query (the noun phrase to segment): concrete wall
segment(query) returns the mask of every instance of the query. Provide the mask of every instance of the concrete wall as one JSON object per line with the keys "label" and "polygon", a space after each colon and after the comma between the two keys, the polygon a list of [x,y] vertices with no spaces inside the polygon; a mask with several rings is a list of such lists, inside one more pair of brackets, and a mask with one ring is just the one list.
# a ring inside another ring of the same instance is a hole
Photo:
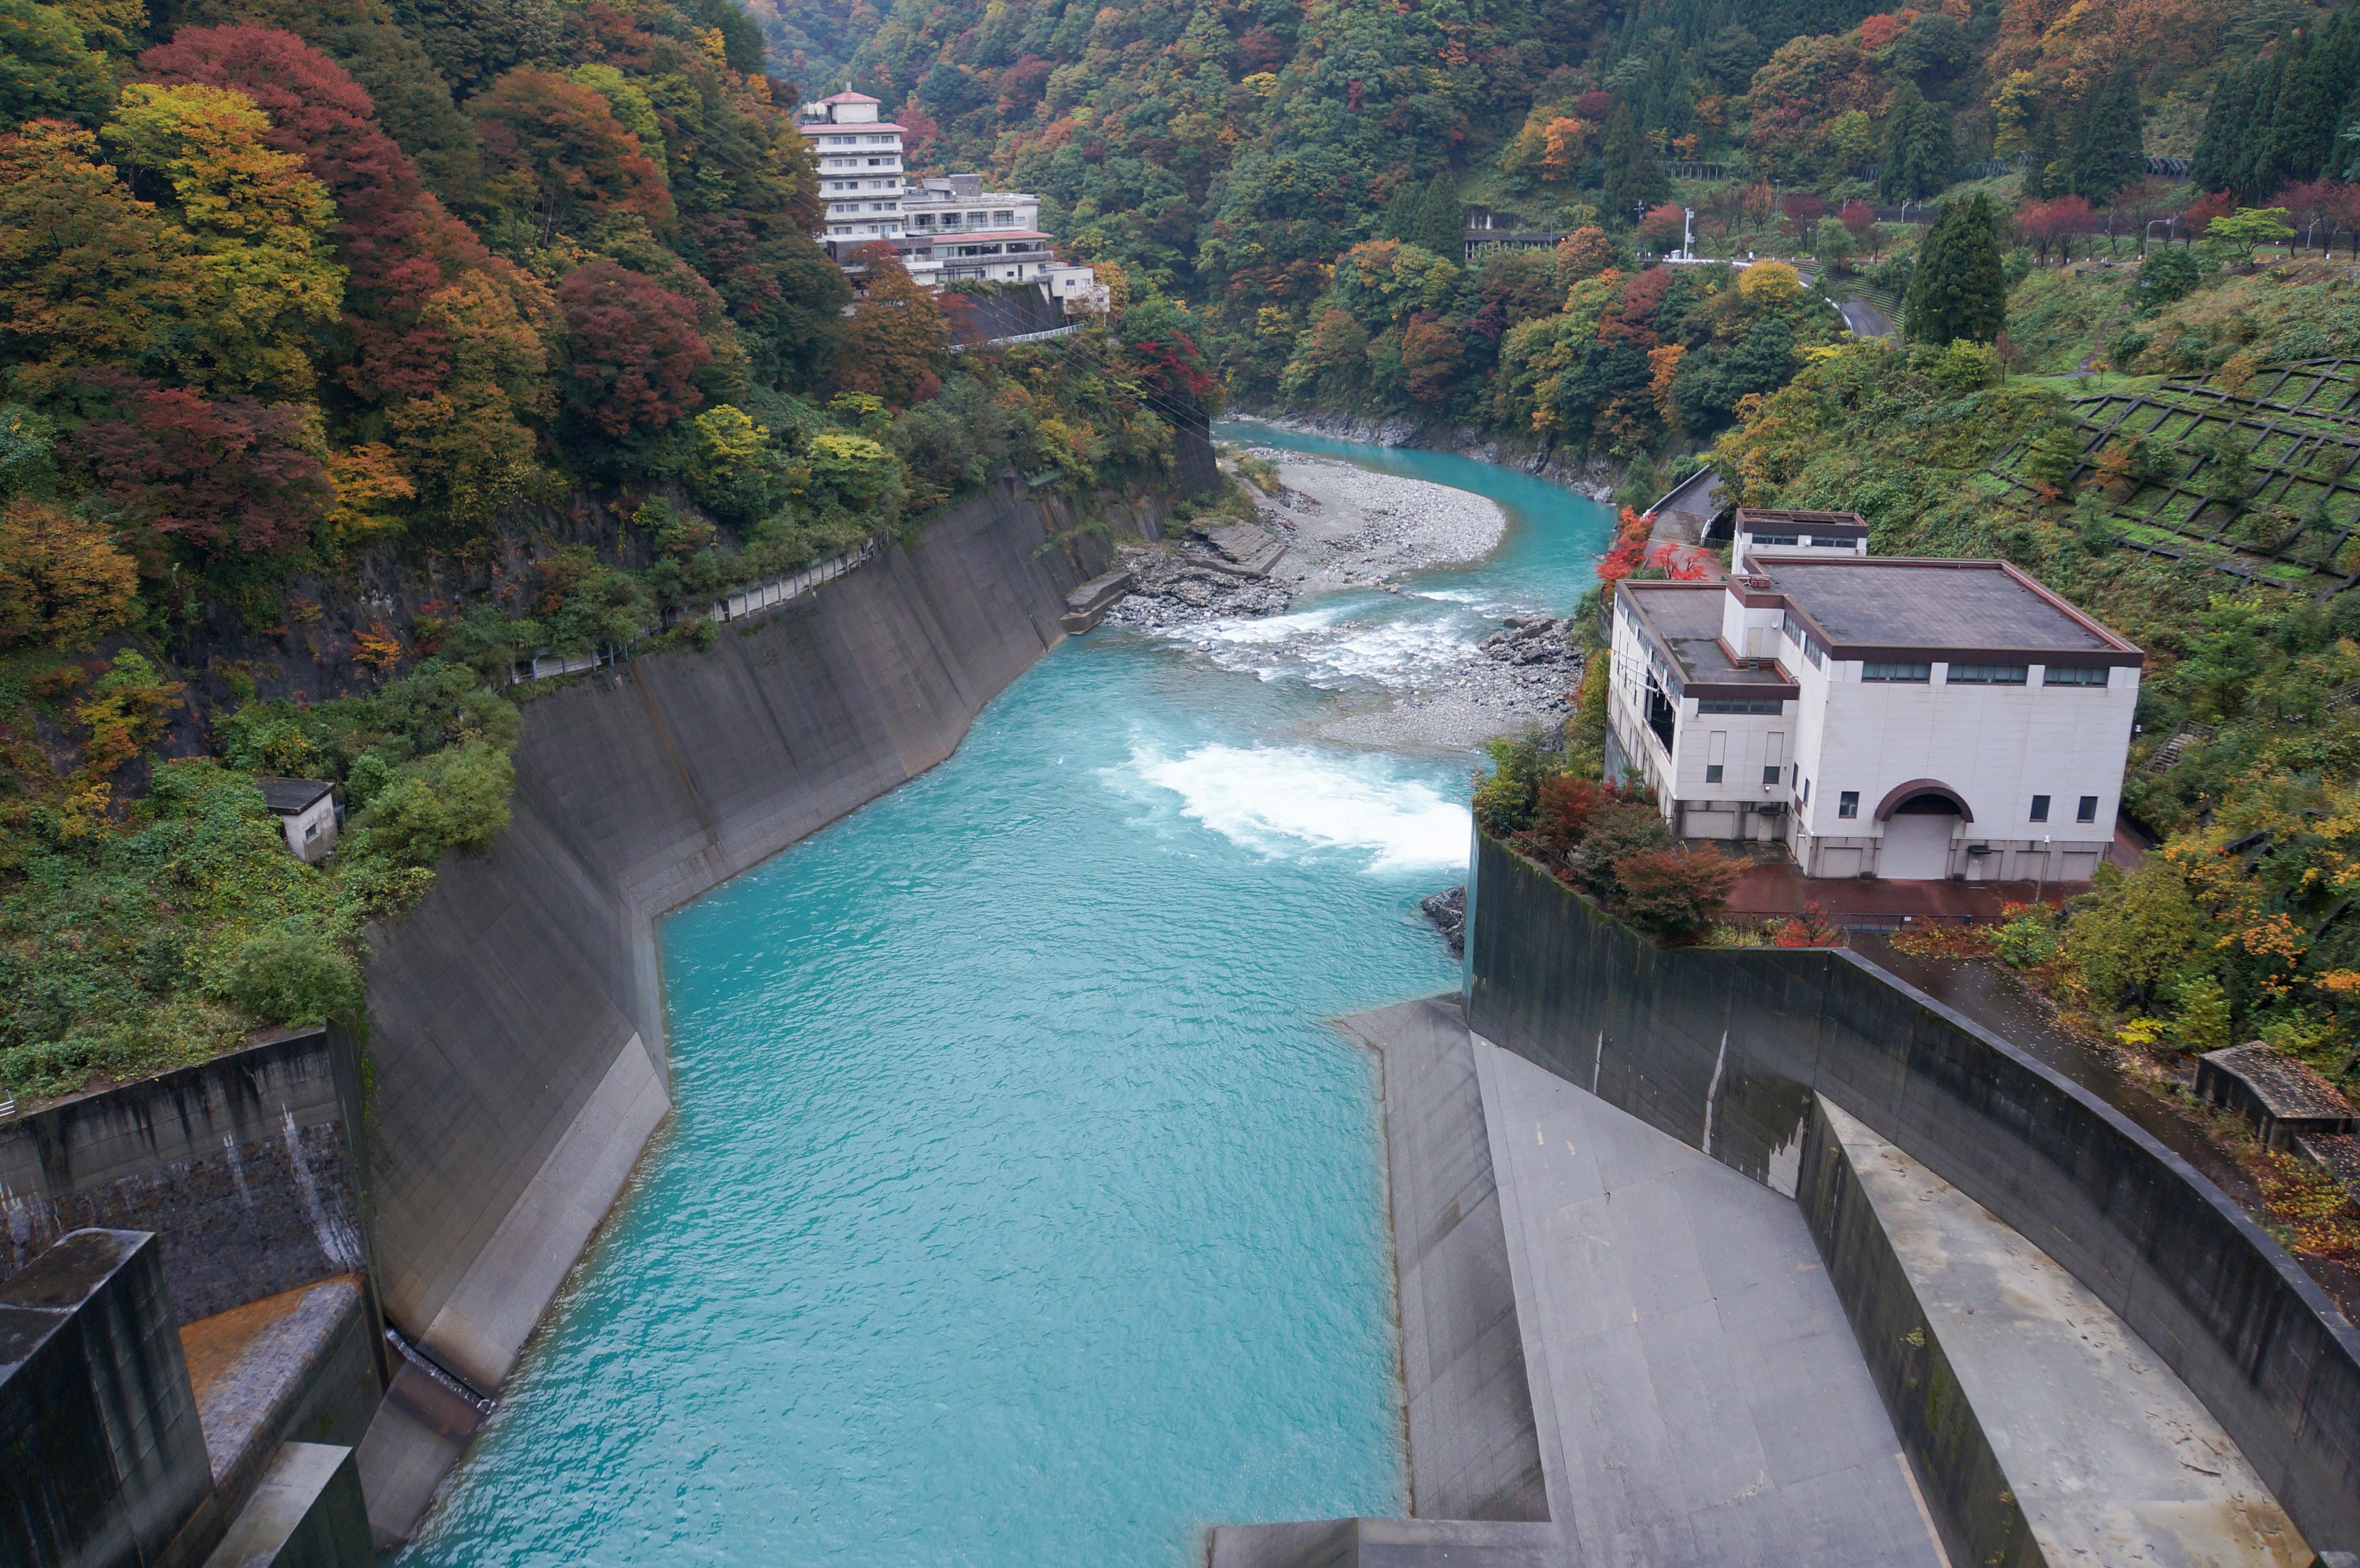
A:
{"label": "concrete wall", "polygon": [[[929,522],[914,539],[820,591],[721,632],[710,648],[639,658],[529,703],[518,752],[513,825],[486,858],[446,860],[425,903],[400,925],[376,933],[371,977],[372,1177],[379,1286],[388,1319],[441,1364],[483,1390],[496,1388],[670,1105],[653,919],[943,760],[981,707],[1060,638],[1065,593],[1109,560],[1104,538],[1071,535],[1076,520],[1063,502],[1006,486]],[[1165,506],[1163,498],[1096,514],[1120,532],[1151,535]],[[1210,449],[1183,432],[1183,485],[1210,474]]]}
{"label": "concrete wall", "polygon": [[332,1275],[361,1271],[367,1267],[359,1193],[366,1183],[355,1136],[362,1092],[352,1041],[338,1031],[276,1030],[236,1051],[148,1080],[68,1100],[0,1127],[0,1279],[16,1274],[68,1231],[94,1226],[156,1232],[175,1321],[183,1323]]}
{"label": "concrete wall", "polygon": [[1808,1120],[1797,1198],[1894,1426],[1927,1490],[1950,1560],[2003,1568],[2040,1568],[2044,1556],[1939,1335],[1932,1332],[1912,1281],[1816,1095]]}
{"label": "concrete wall", "polygon": [[93,1228],[70,1236],[0,1287],[0,1561],[15,1568],[114,1568],[136,1564],[173,1568],[199,1561],[222,1533],[199,1417],[167,1301],[161,1249],[151,1234]]}
{"label": "concrete wall", "polygon": [[1796,1192],[1810,1093],[1817,1090],[1983,1205],[2070,1270],[2125,1320],[2212,1411],[2314,1546],[2343,1549],[2360,1540],[2360,1337],[2281,1247],[2192,1169],[2096,1097],[1939,1004],[1844,952],[1657,949],[1495,843],[1479,839],[1469,896],[1468,1010],[1472,1029],[1782,1192]]}

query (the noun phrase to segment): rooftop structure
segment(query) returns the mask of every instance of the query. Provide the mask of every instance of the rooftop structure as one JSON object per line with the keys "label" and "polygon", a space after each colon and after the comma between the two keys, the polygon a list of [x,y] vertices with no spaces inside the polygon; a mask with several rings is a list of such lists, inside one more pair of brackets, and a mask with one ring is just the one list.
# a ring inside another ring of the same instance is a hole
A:
{"label": "rooftop structure", "polygon": [[1835,550],[1856,556],[1867,555],[1869,526],[1857,513],[1737,507],[1734,512],[1732,564],[1738,571],[1751,570],[1754,551]]}
{"label": "rooftop structure", "polygon": [[2005,562],[1779,554],[1757,532],[1750,568],[1722,583],[1625,582],[1617,587],[1610,712],[1610,768],[1652,785],[1676,834],[1786,842],[1808,877],[2087,880],[2112,842],[2142,652]]}

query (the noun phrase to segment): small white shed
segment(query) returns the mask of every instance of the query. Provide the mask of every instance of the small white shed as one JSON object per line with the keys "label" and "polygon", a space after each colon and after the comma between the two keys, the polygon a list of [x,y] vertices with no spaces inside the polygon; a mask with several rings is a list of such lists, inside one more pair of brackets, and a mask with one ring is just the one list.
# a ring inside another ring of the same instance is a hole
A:
{"label": "small white shed", "polygon": [[271,811],[279,820],[291,853],[306,863],[317,864],[328,855],[335,841],[339,825],[333,781],[259,777],[253,781]]}

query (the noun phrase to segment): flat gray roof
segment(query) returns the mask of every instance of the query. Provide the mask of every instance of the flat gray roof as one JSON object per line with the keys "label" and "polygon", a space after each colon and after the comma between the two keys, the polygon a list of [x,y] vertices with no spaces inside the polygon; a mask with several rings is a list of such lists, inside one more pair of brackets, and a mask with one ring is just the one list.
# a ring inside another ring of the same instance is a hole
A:
{"label": "flat gray roof", "polygon": [[1819,561],[1770,558],[1754,572],[1810,620],[1841,657],[1877,657],[1877,650],[1921,650],[1937,659],[1954,652],[2005,652],[2116,655],[2103,662],[2134,662],[2119,656],[2137,651],[2001,562],[1852,558]]}
{"label": "flat gray roof", "polygon": [[1776,670],[1732,663],[1720,644],[1725,591],[1721,583],[1626,583],[1616,591],[1627,594],[1633,611],[1680,668],[1684,680],[1692,685],[1762,687],[1761,696],[1791,695],[1794,684]]}
{"label": "flat gray roof", "polygon": [[291,814],[305,810],[333,790],[333,781],[267,777],[257,777],[253,779],[254,785],[262,795],[270,810],[276,813]]}

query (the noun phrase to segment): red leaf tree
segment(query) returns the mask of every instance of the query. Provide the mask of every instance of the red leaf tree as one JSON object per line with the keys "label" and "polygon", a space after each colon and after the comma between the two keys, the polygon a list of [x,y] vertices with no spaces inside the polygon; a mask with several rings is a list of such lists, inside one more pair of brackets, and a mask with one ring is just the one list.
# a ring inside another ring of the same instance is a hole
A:
{"label": "red leaf tree", "polygon": [[182,28],[169,43],[146,51],[138,62],[147,79],[165,83],[191,82],[236,90],[259,105],[271,119],[270,146],[304,158],[307,171],[327,187],[338,205],[337,254],[349,271],[344,324],[356,349],[343,378],[366,397],[419,396],[435,389],[447,375],[447,344],[437,331],[418,319],[425,299],[466,270],[502,268],[478,240],[426,190],[412,162],[379,125],[370,95],[330,58],[288,31],[242,26]]}
{"label": "red leaf tree", "polygon": [[596,427],[618,438],[636,427],[660,430],[698,406],[703,398],[692,379],[714,356],[699,330],[693,304],[649,278],[602,259],[576,268],[561,282],[556,296],[573,341],[568,397]]}
{"label": "red leaf tree", "polygon": [[670,223],[673,209],[661,175],[635,136],[617,120],[606,100],[595,91],[552,73],[522,66],[506,73],[487,91],[469,102],[486,153],[513,194],[533,208],[544,237],[612,211],[635,212],[660,224]]}
{"label": "red leaf tree", "polygon": [[309,446],[302,408],[293,405],[267,405],[246,396],[210,401],[197,393],[105,371],[91,371],[82,380],[102,411],[77,429],[69,444],[70,454],[85,465],[115,510],[156,537],[180,539],[208,552],[263,553],[301,544],[336,499],[335,486]]}

